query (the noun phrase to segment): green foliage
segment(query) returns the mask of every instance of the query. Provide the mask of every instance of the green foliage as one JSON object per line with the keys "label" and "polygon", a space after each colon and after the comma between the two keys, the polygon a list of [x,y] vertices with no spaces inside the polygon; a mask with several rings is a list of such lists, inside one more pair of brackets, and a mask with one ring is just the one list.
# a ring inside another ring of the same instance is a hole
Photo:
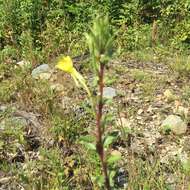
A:
{"label": "green foliage", "polygon": [[108,17],[103,18],[99,17],[97,17],[94,22],[91,30],[90,33],[86,34],[87,41],[92,59],[93,59],[94,67],[94,68],[97,72],[98,70],[99,63],[107,63],[111,57],[113,53],[113,37],[109,24]]}
{"label": "green foliage", "polygon": [[5,49],[9,46],[14,49],[19,50],[14,58],[18,59],[26,57],[26,54],[30,54],[28,59],[34,63],[38,62],[49,61],[61,53],[68,52],[71,54],[82,53],[86,48],[83,35],[87,27],[92,21],[97,12],[101,12],[102,15],[108,15],[115,31],[119,28],[119,32],[116,34],[119,45],[126,50],[135,50],[152,46],[151,45],[151,33],[153,20],[157,20],[158,24],[158,43],[173,47],[174,49],[189,48],[189,41],[190,37],[189,28],[189,19],[190,15],[189,10],[189,4],[188,0],[176,0],[172,1],[166,0],[146,1],[126,0],[115,0],[97,1],[91,0],[89,1],[83,0],[71,2],[68,0],[64,1],[50,0],[52,1],[32,0],[23,1],[20,0],[1,1],[0,6],[0,49]]}

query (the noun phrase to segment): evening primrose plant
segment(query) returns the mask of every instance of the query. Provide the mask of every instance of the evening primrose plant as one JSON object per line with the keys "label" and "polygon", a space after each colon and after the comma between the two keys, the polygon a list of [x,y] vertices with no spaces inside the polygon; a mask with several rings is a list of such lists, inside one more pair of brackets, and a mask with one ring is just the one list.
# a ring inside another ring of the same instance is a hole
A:
{"label": "evening primrose plant", "polygon": [[[102,172],[102,176],[97,176],[97,179],[101,179],[98,183],[103,179],[102,188],[104,184],[104,187],[108,190],[110,190],[112,185],[111,186],[112,179],[114,175],[113,171],[107,171],[109,166],[115,162],[120,159],[121,155],[115,154],[108,154],[108,149],[111,144],[114,140],[114,137],[105,135],[106,116],[103,113],[103,108],[106,102],[103,97],[104,78],[105,72],[105,67],[109,62],[112,57],[113,53],[113,39],[114,39],[109,23],[107,15],[106,17],[97,17],[94,21],[93,26],[90,30],[90,32],[85,35],[86,37],[92,61],[91,62],[93,66],[95,73],[95,78],[98,78],[98,84],[97,82],[98,90],[98,95],[93,97],[87,85],[85,80],[81,74],[74,68],[73,63],[70,57],[68,56],[60,58],[56,67],[57,68],[69,73],[74,80],[77,86],[81,86],[87,93],[90,99],[93,111],[96,118],[96,127],[95,132],[93,137],[87,136],[80,139],[83,139],[83,144],[90,149],[98,154],[99,159],[101,164]],[[109,168],[114,168],[110,167]]]}

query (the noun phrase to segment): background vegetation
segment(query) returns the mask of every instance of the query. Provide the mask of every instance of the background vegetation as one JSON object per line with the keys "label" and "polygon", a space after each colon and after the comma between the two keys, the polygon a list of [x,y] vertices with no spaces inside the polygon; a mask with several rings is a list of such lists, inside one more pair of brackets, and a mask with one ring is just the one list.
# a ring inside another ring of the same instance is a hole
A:
{"label": "background vegetation", "polygon": [[[158,47],[168,47],[169,49],[180,50],[185,48],[189,48],[190,38],[189,25],[190,27],[190,4],[188,0],[157,0],[153,1],[139,0],[77,0],[73,1],[49,0],[1,0],[0,5],[0,35],[1,61],[8,57],[16,60],[25,59],[29,59],[34,63],[38,63],[51,60],[61,53],[79,54],[85,51],[84,37],[83,33],[87,31],[88,27],[92,20],[98,12],[109,15],[113,27],[117,33],[117,43],[123,51],[131,51],[148,48],[153,46],[152,37]],[[154,20],[156,23],[155,30],[152,35],[152,28]]]}

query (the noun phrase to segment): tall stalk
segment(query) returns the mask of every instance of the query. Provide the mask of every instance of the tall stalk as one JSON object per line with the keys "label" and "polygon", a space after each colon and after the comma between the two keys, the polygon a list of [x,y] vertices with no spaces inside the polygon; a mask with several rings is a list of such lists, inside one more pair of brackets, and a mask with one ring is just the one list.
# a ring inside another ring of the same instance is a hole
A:
{"label": "tall stalk", "polygon": [[97,138],[96,145],[97,152],[99,156],[101,163],[105,180],[105,185],[107,189],[108,190],[110,190],[110,184],[109,179],[107,166],[105,153],[103,145],[103,138],[102,140],[103,134],[102,120],[103,110],[103,96],[104,78],[104,64],[100,63],[99,80],[99,93],[100,93],[97,105],[96,116],[96,125],[97,129],[96,138]]}
{"label": "tall stalk", "polygon": [[98,87],[99,95],[97,100],[95,104],[96,126],[96,150],[101,162],[103,177],[104,175],[105,187],[107,190],[111,190],[108,172],[107,160],[105,151],[104,142],[105,139],[104,134],[103,108],[104,106],[103,93],[104,81],[104,77],[105,65],[107,65],[112,56],[113,50],[112,52],[113,38],[112,33],[110,29],[109,21],[107,16],[105,17],[98,17],[96,18],[90,31],[86,36],[89,47],[90,52],[94,69],[95,72],[98,77]]}

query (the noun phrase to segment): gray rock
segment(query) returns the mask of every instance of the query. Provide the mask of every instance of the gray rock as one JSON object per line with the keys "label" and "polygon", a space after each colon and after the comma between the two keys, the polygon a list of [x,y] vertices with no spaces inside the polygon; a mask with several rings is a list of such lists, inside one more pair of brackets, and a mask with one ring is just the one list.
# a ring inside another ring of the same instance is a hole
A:
{"label": "gray rock", "polygon": [[161,128],[162,126],[163,131],[171,130],[174,134],[179,135],[183,134],[185,133],[187,129],[187,125],[179,116],[173,115],[169,115],[162,123]]}
{"label": "gray rock", "polygon": [[25,119],[21,117],[10,117],[12,118],[7,118],[1,121],[0,124],[0,130],[1,130],[5,129],[8,125],[9,124],[11,123],[15,125],[27,126],[28,124],[26,120],[27,119]]}
{"label": "gray rock", "polygon": [[20,125],[24,126],[28,126],[26,125],[28,124],[26,119],[21,117],[14,117],[12,118],[12,122],[13,122]]}
{"label": "gray rock", "polygon": [[32,71],[32,77],[36,79],[44,79],[48,80],[51,76],[52,71],[48,64],[43,64],[39,66]]}
{"label": "gray rock", "polygon": [[116,95],[116,90],[114,88],[110,87],[104,87],[103,90],[103,97],[106,98],[111,99],[115,97]]}

